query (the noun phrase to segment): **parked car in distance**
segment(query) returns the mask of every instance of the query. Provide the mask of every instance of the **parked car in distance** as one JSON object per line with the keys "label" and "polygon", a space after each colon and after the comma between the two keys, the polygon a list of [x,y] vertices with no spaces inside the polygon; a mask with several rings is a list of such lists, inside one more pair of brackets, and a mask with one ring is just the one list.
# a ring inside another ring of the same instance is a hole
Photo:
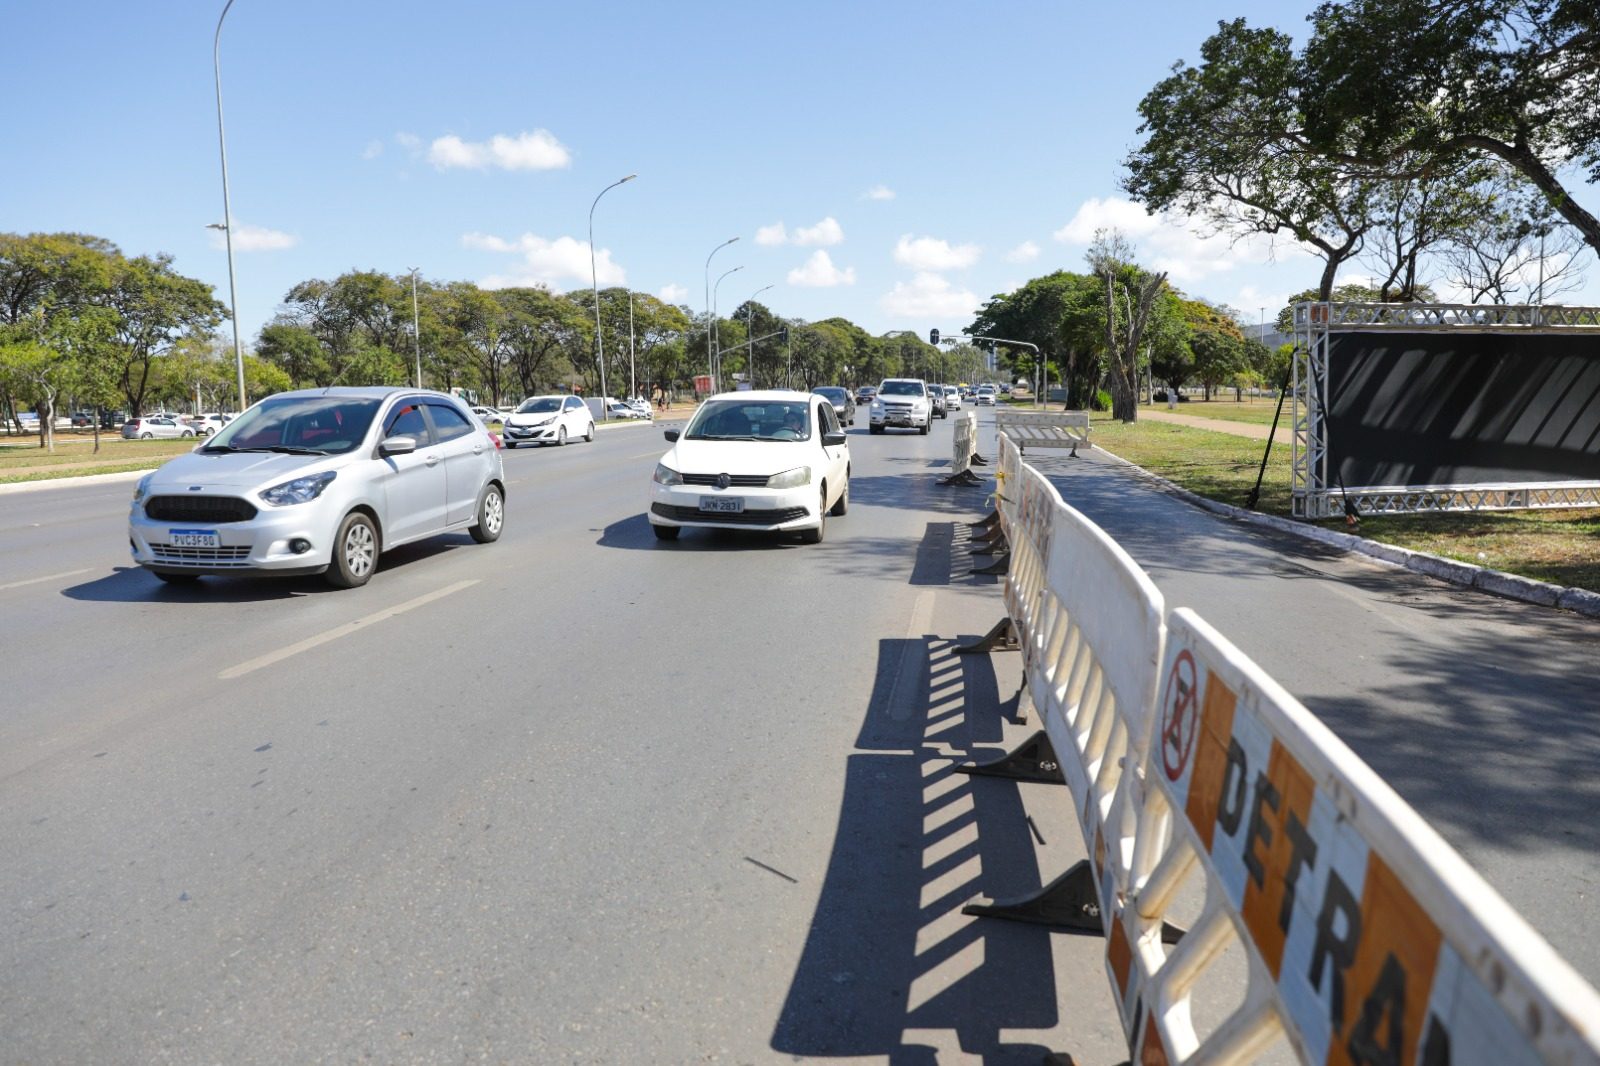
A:
{"label": "parked car in distance", "polygon": [[945,385],[943,388],[945,400],[945,405],[947,410],[959,410],[962,406],[961,394],[959,389],[953,385]]}
{"label": "parked car in distance", "polygon": [[472,412],[483,421],[486,426],[492,423],[501,421],[501,415],[495,408],[480,405],[471,407]]}
{"label": "parked car in distance", "polygon": [[304,390],[274,394],[252,406],[199,448],[173,459],[136,483],[127,531],[134,562],[167,582],[188,582],[206,574],[281,575],[321,573],[336,587],[351,588],[368,582],[383,551],[442,533],[465,529],[479,544],[497,540],[503,527],[505,491],[501,455],[495,439],[457,398],[429,390],[371,387]]}
{"label": "parked car in distance", "polygon": [[231,416],[215,413],[196,416],[188,420],[189,424],[200,436],[209,436],[221,430],[230,421]]}
{"label": "parked car in distance", "polygon": [[131,419],[122,426],[121,434],[124,439],[163,439],[196,437],[196,430],[187,423],[172,416],[147,416]]}
{"label": "parked car in distance", "polygon": [[649,401],[643,397],[635,396],[625,401],[626,406],[633,412],[635,416],[647,420],[654,420],[654,411]]}
{"label": "parked car in distance", "polygon": [[822,542],[828,517],[844,515],[848,508],[850,461],[847,437],[827,397],[784,390],[750,390],[715,395],[703,401],[683,431],[667,430],[664,437],[674,445],[662,458],[654,472],[648,520],[657,539],[675,540],[683,528],[738,528],[798,533],[805,543]]}
{"label": "parked car in distance", "polygon": [[529,397],[503,422],[502,430],[505,446],[514,449],[520,444],[541,444],[564,445],[571,439],[579,438],[593,442],[596,423],[584,401],[575,395],[557,395]]}
{"label": "parked car in distance", "polygon": [[988,384],[980,386],[977,390],[974,401],[975,406],[996,406],[996,391],[995,386]]}
{"label": "parked car in distance", "polygon": [[825,397],[832,405],[840,425],[848,427],[854,424],[856,412],[856,404],[850,393],[842,387],[828,386],[818,386],[811,391],[815,394]]}
{"label": "parked car in distance", "polygon": [[882,381],[869,408],[869,433],[881,435],[890,426],[915,429],[926,436],[931,427],[932,405],[926,384],[922,379],[893,378]]}

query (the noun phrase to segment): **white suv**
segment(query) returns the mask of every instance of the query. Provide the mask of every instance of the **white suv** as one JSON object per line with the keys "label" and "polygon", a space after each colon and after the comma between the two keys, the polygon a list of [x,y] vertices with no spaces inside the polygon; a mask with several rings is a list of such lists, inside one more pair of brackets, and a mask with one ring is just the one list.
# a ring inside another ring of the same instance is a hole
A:
{"label": "white suv", "polygon": [[926,436],[931,426],[932,403],[925,380],[919,379],[883,379],[869,409],[869,433],[880,434],[889,426],[913,428]]}

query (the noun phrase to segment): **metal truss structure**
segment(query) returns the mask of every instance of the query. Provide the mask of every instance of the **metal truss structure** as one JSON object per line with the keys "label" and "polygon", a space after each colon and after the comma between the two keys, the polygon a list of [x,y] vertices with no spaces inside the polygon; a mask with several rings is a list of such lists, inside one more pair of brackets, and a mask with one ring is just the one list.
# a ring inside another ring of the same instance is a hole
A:
{"label": "metal truss structure", "polygon": [[1302,303],[1294,305],[1295,348],[1291,383],[1292,411],[1292,514],[1297,518],[1323,519],[1348,513],[1375,514],[1526,509],[1583,508],[1600,506],[1600,481],[1441,485],[1340,486],[1330,476],[1328,425],[1325,408],[1329,370],[1330,337],[1340,333],[1482,333],[1571,335],[1578,332],[1600,335],[1600,307],[1511,305]]}

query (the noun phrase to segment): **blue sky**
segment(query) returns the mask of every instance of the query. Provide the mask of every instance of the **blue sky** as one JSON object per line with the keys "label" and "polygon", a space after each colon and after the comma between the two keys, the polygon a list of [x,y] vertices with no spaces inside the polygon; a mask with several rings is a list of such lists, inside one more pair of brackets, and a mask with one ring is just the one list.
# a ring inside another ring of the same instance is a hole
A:
{"label": "blue sky", "polygon": [[[1301,40],[1311,0],[1174,0],[1137,6],[1009,2],[610,3],[568,4],[235,0],[222,31],[222,69],[241,324],[247,344],[295,282],[361,268],[494,285],[541,282],[560,292],[589,285],[588,210],[599,190],[630,172],[639,178],[606,194],[594,215],[599,278],[703,309],[707,253],[730,236],[741,240],[716,254],[711,277],[738,266],[718,290],[724,312],[755,293],[777,313],[813,320],[841,314],[870,329],[959,330],[987,297],[1057,268],[1077,269],[1096,226],[1121,226],[1145,264],[1165,269],[1184,291],[1238,308],[1249,321],[1317,281],[1321,263],[1290,247],[1231,247],[1149,219],[1117,190],[1120,162],[1137,142],[1137,101],[1227,17],[1280,26]],[[26,89],[9,110],[0,180],[0,231],[79,231],[109,238],[130,254],[165,252],[227,300],[226,256],[208,224],[223,218],[211,44],[222,2],[76,2],[14,4],[6,15],[8,83]],[[1594,279],[1567,302],[1597,302]],[[1579,200],[1600,210],[1594,187],[1581,186]]]}

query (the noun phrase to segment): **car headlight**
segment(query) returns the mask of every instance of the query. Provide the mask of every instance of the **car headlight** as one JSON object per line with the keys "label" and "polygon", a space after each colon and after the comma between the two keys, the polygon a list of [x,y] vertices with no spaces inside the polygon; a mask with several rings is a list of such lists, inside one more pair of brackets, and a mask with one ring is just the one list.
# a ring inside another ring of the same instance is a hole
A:
{"label": "car headlight", "polygon": [[150,489],[150,485],[154,475],[153,473],[145,475],[137,482],[134,493],[132,502],[136,505],[141,503],[148,496]]}
{"label": "car headlight", "polygon": [[294,479],[261,491],[258,496],[266,502],[275,506],[282,506],[307,503],[318,498],[336,476],[334,470]]}
{"label": "car headlight", "polygon": [[807,466],[800,466],[769,477],[767,484],[769,488],[778,489],[787,489],[801,487],[811,483],[811,468]]}
{"label": "car headlight", "polygon": [[679,486],[684,483],[681,474],[663,464],[658,463],[653,476],[653,482],[665,486]]}
{"label": "car headlight", "polygon": [[883,405],[881,401],[875,400],[871,404],[871,411],[877,413],[881,413],[883,409]]}
{"label": "car headlight", "polygon": [[556,419],[552,416],[533,424],[532,428],[538,428],[549,425]]}

